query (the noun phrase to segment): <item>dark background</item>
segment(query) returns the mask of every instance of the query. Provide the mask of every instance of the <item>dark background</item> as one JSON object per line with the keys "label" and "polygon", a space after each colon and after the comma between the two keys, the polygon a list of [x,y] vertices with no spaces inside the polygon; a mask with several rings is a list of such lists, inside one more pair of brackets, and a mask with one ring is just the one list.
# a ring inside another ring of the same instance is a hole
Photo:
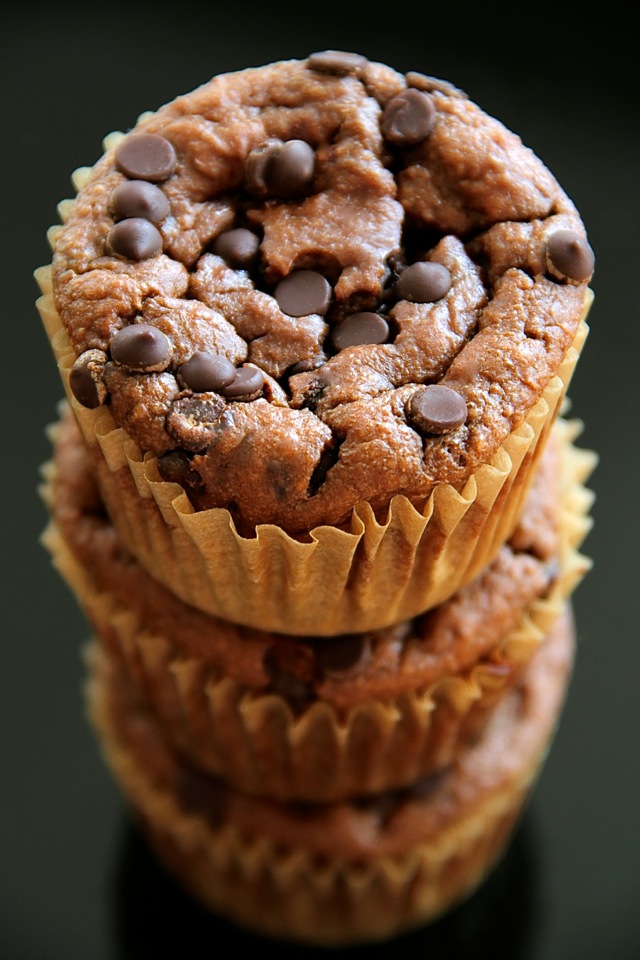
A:
{"label": "dark background", "polygon": [[138,116],[222,72],[330,48],[353,50],[403,70],[417,70],[450,80],[521,136],[551,168],[582,213],[597,259],[590,335],[571,387],[573,414],[586,424],[579,443],[597,451],[601,460],[589,483],[596,494],[593,529],[584,546],[595,565],[574,596],[580,641],[576,666],[562,723],[530,806],[507,857],[476,897],[437,926],[368,952],[462,960],[489,952],[495,960],[636,960],[640,955],[640,798],[638,590],[638,361],[640,338],[637,299],[640,197],[636,28],[610,4],[549,6],[395,4],[391,7],[353,4],[209,4],[108,3],[103,6],[17,4],[3,15],[1,33],[2,243],[2,560],[3,614],[0,704],[0,959],[5,960],[130,960],[198,957],[219,947],[269,947],[196,909],[158,869],[135,834],[84,719],[80,689],[86,624],[38,540],[47,518],[36,492],[39,466],[50,454],[44,427],[54,418],[62,387],[33,302],[38,294],[32,273],[51,257],[44,233],[57,220],[56,203],[72,194],[71,172],[98,159],[104,134],[133,126]]}

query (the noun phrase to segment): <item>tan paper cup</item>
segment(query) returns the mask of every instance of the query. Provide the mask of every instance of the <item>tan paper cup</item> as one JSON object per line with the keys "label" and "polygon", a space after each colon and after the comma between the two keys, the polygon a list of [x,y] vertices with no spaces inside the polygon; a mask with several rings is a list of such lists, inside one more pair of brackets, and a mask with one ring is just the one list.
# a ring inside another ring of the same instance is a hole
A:
{"label": "tan paper cup", "polygon": [[195,510],[180,485],[160,479],[156,457],[144,456],[104,406],[92,411],[77,404],[67,381],[75,357],[52,300],[50,268],[42,268],[35,274],[43,292],[37,304],[53,347],[67,395],[93,459],[104,502],[124,542],[149,573],[190,604],[206,612],[240,624],[289,634],[328,635],[377,629],[410,618],[442,602],[486,566],[512,531],[549,430],[558,413],[589,328],[583,319],[575,340],[548,386],[523,423],[506,440],[489,463],[480,466],[459,491],[447,484],[439,485],[419,511],[403,495],[394,498],[382,523],[365,502],[354,509],[349,530],[326,526],[314,528],[304,543],[271,524],[258,526],[254,537],[240,536],[227,509]]}
{"label": "tan paper cup", "polygon": [[[577,551],[590,527],[589,508],[593,497],[583,484],[594,466],[594,455],[574,445],[580,424],[559,419],[554,427],[553,446],[559,468],[541,482],[557,481],[558,530],[557,571],[552,587],[511,616],[511,628],[487,627],[492,646],[463,668],[445,670],[438,679],[424,682],[416,664],[411,684],[392,675],[366,697],[349,694],[347,707],[331,685],[299,713],[284,696],[258,685],[264,658],[277,638],[260,632],[242,630],[201,614],[195,614],[138,571],[129,601],[95,576],[109,561],[109,550],[96,551],[91,561],[74,554],[74,545],[55,524],[58,513],[76,505],[67,503],[69,492],[56,503],[55,467],[50,463],[43,493],[54,517],[43,537],[54,563],[78,599],[101,645],[117,658],[177,751],[192,763],[243,791],[288,800],[332,801],[404,786],[450,762],[462,745],[479,736],[492,711],[515,682],[589,567],[589,561]],[[370,682],[362,675],[342,681],[351,686]],[[473,592],[457,606],[475,602]],[[151,624],[145,610],[152,609],[155,618]],[[70,465],[63,458],[60,469]]]}
{"label": "tan paper cup", "polygon": [[385,939],[436,919],[470,894],[488,876],[507,845],[547,754],[562,708],[574,653],[573,620],[565,613],[554,626],[529,666],[518,689],[503,701],[481,742],[463,753],[453,767],[420,788],[400,795],[384,795],[367,805],[333,804],[301,808],[241,795],[182,766],[166,747],[152,720],[127,696],[116,665],[94,646],[92,651],[87,699],[90,716],[108,766],[158,857],[195,898],[208,908],[260,934],[317,945],[341,946]]}

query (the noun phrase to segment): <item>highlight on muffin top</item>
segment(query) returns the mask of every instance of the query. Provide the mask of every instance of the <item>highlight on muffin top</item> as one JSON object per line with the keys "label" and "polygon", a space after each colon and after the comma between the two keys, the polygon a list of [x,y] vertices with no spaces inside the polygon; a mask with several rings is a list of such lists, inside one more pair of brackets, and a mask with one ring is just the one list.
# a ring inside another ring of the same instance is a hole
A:
{"label": "highlight on muffin top", "polygon": [[571,345],[586,309],[595,260],[579,212],[545,165],[517,136],[449,83],[415,72],[404,74],[355,53],[323,50],[302,60],[288,60],[221,75],[147,115],[105,152],[80,190],[56,239],[53,263],[53,297],[76,356],[69,383],[78,404],[91,409],[105,405],[143,451],[157,456],[161,477],[182,484],[196,508],[226,507],[243,528],[273,522],[292,532],[345,522],[359,501],[383,510],[397,493],[419,502],[441,481],[460,485],[528,415]]}

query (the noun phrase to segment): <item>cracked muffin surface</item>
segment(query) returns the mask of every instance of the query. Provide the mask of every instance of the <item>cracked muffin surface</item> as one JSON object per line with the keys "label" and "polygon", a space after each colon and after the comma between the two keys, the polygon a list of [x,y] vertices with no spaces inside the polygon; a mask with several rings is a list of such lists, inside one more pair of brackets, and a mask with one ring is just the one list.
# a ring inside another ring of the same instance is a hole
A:
{"label": "cracked muffin surface", "polygon": [[443,481],[459,487],[527,417],[571,345],[585,311],[595,261],[576,207],[541,161],[512,133],[450,84],[416,73],[405,74],[352,53],[327,51],[219,76],[147,115],[106,150],[80,190],[56,239],[53,267],[53,297],[77,358],[70,372],[71,391],[85,408],[108,404],[115,420],[145,453],[156,455],[161,476],[182,485],[196,509],[227,507],[241,531],[271,522],[292,533],[346,523],[354,506],[363,501],[382,511],[398,493],[419,504]]}

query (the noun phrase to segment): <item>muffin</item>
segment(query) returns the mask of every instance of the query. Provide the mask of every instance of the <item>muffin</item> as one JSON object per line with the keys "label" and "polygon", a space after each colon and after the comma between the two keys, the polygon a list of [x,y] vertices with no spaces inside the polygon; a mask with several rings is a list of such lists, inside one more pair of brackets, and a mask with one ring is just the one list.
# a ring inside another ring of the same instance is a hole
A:
{"label": "muffin", "polygon": [[593,455],[573,444],[579,425],[558,419],[543,453],[516,529],[486,570],[441,605],[418,617],[375,632],[326,637],[281,635],[236,625],[190,607],[152,578],[125,548],[102,504],[89,457],[72,414],[66,406],[52,432],[54,451],[43,492],[52,519],[43,539],[55,564],[83,608],[99,644],[130,678],[172,749],[195,767],[225,780],[233,789],[287,801],[330,802],[402,787],[447,765],[467,742],[477,739],[497,705],[515,683],[590,563],[576,551],[589,528],[590,495],[583,484],[593,465]]}
{"label": "muffin", "polygon": [[571,611],[567,608],[553,625],[518,682],[498,706],[480,740],[460,752],[454,762],[405,789],[337,804],[282,803],[244,794],[179,759],[167,746],[154,718],[139,701],[136,687],[120,674],[118,662],[95,644],[88,649],[87,706],[107,762],[137,823],[159,859],[196,899],[213,911],[257,933],[307,944],[335,947],[383,940],[436,919],[466,898],[489,874],[503,855],[540,772],[560,716],[573,663],[575,643]]}
{"label": "muffin", "polygon": [[437,606],[470,581],[493,559],[515,527],[545,439],[559,410],[586,335],[594,257],[577,209],[545,166],[520,139],[449,83],[372,62],[354,53],[327,51],[223,75],[141,117],[132,130],[107,136],[104,154],[93,167],[76,172],[77,196],[59,207],[63,224],[51,230],[53,264],[38,271],[40,312],[53,345],[68,399],[90,452],[104,501],[124,543],[150,574],[194,607],[238,624],[285,633],[323,636],[385,628]]}

